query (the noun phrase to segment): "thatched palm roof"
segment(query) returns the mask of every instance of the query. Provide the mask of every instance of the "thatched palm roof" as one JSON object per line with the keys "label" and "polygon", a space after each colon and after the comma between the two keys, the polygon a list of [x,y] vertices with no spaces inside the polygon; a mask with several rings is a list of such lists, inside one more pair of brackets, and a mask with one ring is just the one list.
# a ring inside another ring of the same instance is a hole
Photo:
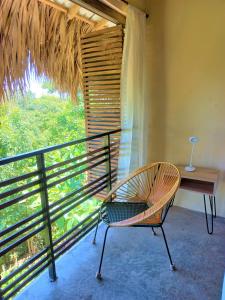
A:
{"label": "thatched palm roof", "polygon": [[58,89],[62,92],[69,92],[74,100],[75,99],[77,90],[81,82],[81,65],[79,49],[79,42],[81,34],[92,30],[94,26],[76,18],[69,18],[65,13],[36,0],[2,0],[0,3],[0,101],[6,99],[15,93],[18,89],[23,92],[29,83],[30,71],[34,68],[37,75],[46,75],[53,81]]}

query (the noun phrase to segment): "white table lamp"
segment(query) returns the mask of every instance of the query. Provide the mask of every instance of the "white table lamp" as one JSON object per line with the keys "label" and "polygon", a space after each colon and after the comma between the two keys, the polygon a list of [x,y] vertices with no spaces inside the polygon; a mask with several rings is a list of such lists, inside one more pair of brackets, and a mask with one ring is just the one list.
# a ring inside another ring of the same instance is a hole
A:
{"label": "white table lamp", "polygon": [[196,169],[192,164],[193,155],[194,151],[194,147],[197,142],[198,144],[199,138],[195,136],[191,136],[190,138],[189,136],[189,141],[192,145],[191,155],[190,157],[190,161],[188,166],[185,166],[185,170],[189,172],[191,172],[195,170]]}

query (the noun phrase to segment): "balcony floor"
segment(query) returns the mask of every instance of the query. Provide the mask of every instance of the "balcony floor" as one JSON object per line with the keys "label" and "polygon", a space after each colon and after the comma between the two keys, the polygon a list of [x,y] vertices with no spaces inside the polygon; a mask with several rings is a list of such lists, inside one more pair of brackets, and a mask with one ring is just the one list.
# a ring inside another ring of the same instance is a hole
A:
{"label": "balcony floor", "polygon": [[95,275],[98,266],[103,237],[104,225],[100,227],[96,246],[92,245],[91,241],[93,233],[89,235],[57,261],[57,270],[58,280],[54,283],[49,282],[47,271],[39,277],[18,296],[16,300],[77,300],[118,300],[133,299],[142,300],[146,299],[157,300],[165,299],[194,300],[216,300],[221,298],[222,285],[225,268],[225,219],[219,217],[215,219],[214,234],[211,236],[207,234],[204,214],[173,206],[169,213],[164,227],[172,256],[177,268],[176,272],[170,271],[168,258],[160,229],[157,228],[158,236],[153,236],[150,228],[134,228],[110,229],[108,237],[102,271],[104,280],[100,282],[96,280]]}

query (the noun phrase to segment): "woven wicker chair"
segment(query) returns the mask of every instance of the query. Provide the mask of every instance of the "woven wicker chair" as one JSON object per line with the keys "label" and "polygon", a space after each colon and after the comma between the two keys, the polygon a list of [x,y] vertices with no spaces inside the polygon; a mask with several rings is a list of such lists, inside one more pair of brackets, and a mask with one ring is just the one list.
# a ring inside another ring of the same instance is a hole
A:
{"label": "woven wicker chair", "polygon": [[[162,226],[169,209],[173,203],[175,195],[180,183],[180,175],[178,169],[172,164],[165,162],[159,162],[140,168],[134,172],[127,178],[117,183],[107,196],[102,204],[99,216],[107,226],[105,233],[99,268],[96,276],[98,279],[102,279],[101,270],[107,234],[110,227],[124,227],[128,226],[139,227],[151,227],[154,234],[156,234],[154,228],[158,227],[161,228],[170,262],[171,270],[175,270],[175,267],[172,261],[165,234]],[[93,242],[94,244],[95,242],[98,226],[97,224]]]}

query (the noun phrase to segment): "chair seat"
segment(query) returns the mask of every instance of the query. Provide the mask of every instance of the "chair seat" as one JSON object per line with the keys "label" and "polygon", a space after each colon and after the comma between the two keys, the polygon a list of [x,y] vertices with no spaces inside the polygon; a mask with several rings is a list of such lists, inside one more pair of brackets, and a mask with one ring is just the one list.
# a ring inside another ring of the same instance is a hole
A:
{"label": "chair seat", "polygon": [[149,207],[146,203],[142,203],[120,202],[108,202],[104,204],[105,210],[105,212],[102,217],[103,221],[107,224],[109,225],[111,223],[117,222],[128,219],[148,209]]}

